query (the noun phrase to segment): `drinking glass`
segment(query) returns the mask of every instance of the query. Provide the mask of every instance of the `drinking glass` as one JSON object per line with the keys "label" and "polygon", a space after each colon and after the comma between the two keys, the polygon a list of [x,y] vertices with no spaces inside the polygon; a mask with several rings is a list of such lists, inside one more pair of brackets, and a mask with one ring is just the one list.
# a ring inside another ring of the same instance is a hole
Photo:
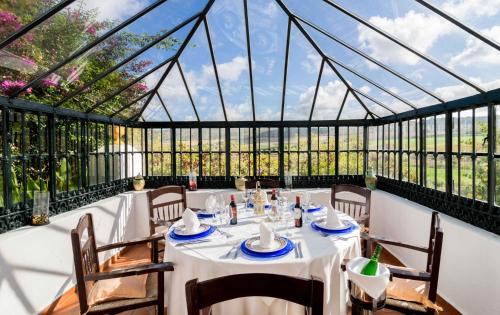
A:
{"label": "drinking glass", "polygon": [[216,203],[216,198],[212,193],[207,199],[205,202],[206,212],[213,215],[212,216],[213,224],[216,224],[216,215],[214,209],[215,211]]}
{"label": "drinking glass", "polygon": [[245,189],[244,193],[243,194],[242,198],[244,201],[244,210],[246,213],[248,206],[248,201],[250,197],[250,193],[248,189]]}
{"label": "drinking glass", "polygon": [[310,202],[311,197],[309,192],[305,192],[303,195],[303,198],[302,203],[303,201],[304,215],[305,223],[307,223],[310,221],[309,212]]}
{"label": "drinking glass", "polygon": [[281,220],[284,227],[285,232],[285,236],[289,237],[291,234],[289,231],[289,225],[292,223],[288,221],[291,221],[293,218],[292,214],[288,206],[288,202],[286,197],[285,196],[281,196],[278,198],[278,202],[280,210],[280,220]]}

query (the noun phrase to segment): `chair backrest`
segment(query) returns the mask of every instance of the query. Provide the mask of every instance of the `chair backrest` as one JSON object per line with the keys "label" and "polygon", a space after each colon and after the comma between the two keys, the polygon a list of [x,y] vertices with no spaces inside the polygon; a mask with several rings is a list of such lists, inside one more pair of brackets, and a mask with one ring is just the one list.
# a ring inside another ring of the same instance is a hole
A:
{"label": "chair backrest", "polygon": [[186,295],[188,315],[199,315],[201,310],[205,311],[215,304],[237,298],[244,297],[258,296],[271,297],[285,300],[302,305],[310,309],[309,315],[319,315],[323,314],[323,297],[324,285],[322,281],[311,279],[304,279],[300,278],[273,274],[255,273],[253,274],[239,274],[222,277],[200,282],[196,279],[191,280],[186,283]]}
{"label": "chair backrest", "polygon": [[[160,188],[153,190],[147,192],[149,208],[149,213],[150,235],[155,234],[155,228],[163,224],[158,224],[156,220],[172,222],[181,218],[183,213],[187,206],[186,197],[186,189],[182,186],[165,186]],[[159,203],[155,200],[159,199]]]}
{"label": "chair backrest", "polygon": [[430,301],[435,302],[437,297],[437,290],[439,275],[441,256],[443,241],[444,234],[442,229],[440,226],[440,219],[438,211],[433,211],[432,216],[430,230],[427,263],[426,267],[426,271],[430,273],[431,277],[429,288],[429,295],[428,297]]}
{"label": "chair backrest", "polygon": [[264,178],[260,179],[255,179],[247,180],[245,183],[245,188],[250,189],[255,189],[256,185],[256,182],[259,181],[261,186],[261,188],[268,188],[266,189],[273,188],[279,188],[280,184],[279,180],[271,179],[267,178]]}
{"label": "chair backrest", "polygon": [[86,312],[88,308],[87,297],[87,292],[90,290],[94,283],[93,281],[87,283],[84,279],[86,275],[99,272],[99,260],[96,247],[96,243],[93,224],[92,215],[88,213],[79,219],[77,227],[71,231],[71,237],[77,284],[77,288],[80,305],[80,309],[82,314]]}
{"label": "chair backrest", "polygon": [[[367,188],[354,185],[342,184],[334,184],[331,188],[331,204],[335,209],[347,214],[355,219],[365,218],[365,226],[369,226],[369,219],[371,200],[371,190]],[[343,198],[339,198],[336,194],[346,192],[354,194],[360,197],[355,199],[361,199],[363,200],[358,200]]]}

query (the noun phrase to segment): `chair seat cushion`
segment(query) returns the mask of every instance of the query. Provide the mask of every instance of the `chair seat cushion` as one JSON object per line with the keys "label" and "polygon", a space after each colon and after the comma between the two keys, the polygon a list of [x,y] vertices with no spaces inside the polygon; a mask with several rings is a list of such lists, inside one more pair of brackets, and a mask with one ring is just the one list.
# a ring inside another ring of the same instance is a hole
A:
{"label": "chair seat cushion", "polygon": [[147,294],[146,285],[148,274],[140,275],[109,279],[97,281],[92,288],[88,297],[88,305],[94,305],[99,304],[104,302],[125,299],[130,299],[145,298]]}
{"label": "chair seat cushion", "polygon": [[[386,291],[387,297],[386,304],[402,309],[407,309],[415,311],[421,311],[425,312],[427,307],[440,311],[443,309],[428,299],[428,282],[394,277],[393,279],[389,284]],[[411,268],[404,268],[412,270]]]}
{"label": "chair seat cushion", "polygon": [[148,274],[145,286],[146,295],[142,298],[129,298],[113,300],[107,301],[97,304],[90,306],[89,313],[96,312],[106,312],[117,308],[131,306],[141,303],[150,303],[150,305],[154,305],[157,300],[157,273]]}

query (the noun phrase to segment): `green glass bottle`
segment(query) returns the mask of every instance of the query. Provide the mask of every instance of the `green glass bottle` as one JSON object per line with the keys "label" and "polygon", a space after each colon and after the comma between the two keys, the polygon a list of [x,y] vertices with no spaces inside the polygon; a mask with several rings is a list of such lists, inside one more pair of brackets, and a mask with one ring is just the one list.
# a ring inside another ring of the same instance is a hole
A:
{"label": "green glass bottle", "polygon": [[365,265],[361,271],[362,276],[363,275],[370,276],[375,276],[377,272],[378,266],[378,260],[382,249],[381,245],[377,245],[375,250],[369,262]]}

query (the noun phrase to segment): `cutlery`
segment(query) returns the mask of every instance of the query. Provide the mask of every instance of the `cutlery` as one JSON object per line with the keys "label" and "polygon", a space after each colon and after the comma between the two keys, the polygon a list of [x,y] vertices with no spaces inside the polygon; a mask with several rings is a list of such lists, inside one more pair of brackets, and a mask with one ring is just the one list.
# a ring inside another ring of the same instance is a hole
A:
{"label": "cutlery", "polygon": [[299,258],[298,249],[298,245],[299,244],[295,243],[294,250],[295,254],[295,258]]}
{"label": "cutlery", "polygon": [[239,253],[239,249],[240,251],[239,247],[236,247],[236,250],[234,255],[232,259],[234,259],[232,260],[236,259]]}
{"label": "cutlery", "polygon": [[224,257],[227,258],[228,258],[230,254],[233,250],[237,248],[238,244],[235,244],[235,245],[231,247],[229,251],[228,251]]}
{"label": "cutlery", "polygon": [[217,228],[217,230],[219,233],[227,238],[229,238],[233,237],[233,235],[227,232],[222,230],[219,228]]}
{"label": "cutlery", "polygon": [[187,245],[203,243],[211,241],[207,239],[203,239],[205,240],[188,241],[180,243],[178,243],[174,246],[177,247]]}
{"label": "cutlery", "polygon": [[300,258],[303,258],[303,254],[301,246],[301,242],[298,242],[298,247]]}

